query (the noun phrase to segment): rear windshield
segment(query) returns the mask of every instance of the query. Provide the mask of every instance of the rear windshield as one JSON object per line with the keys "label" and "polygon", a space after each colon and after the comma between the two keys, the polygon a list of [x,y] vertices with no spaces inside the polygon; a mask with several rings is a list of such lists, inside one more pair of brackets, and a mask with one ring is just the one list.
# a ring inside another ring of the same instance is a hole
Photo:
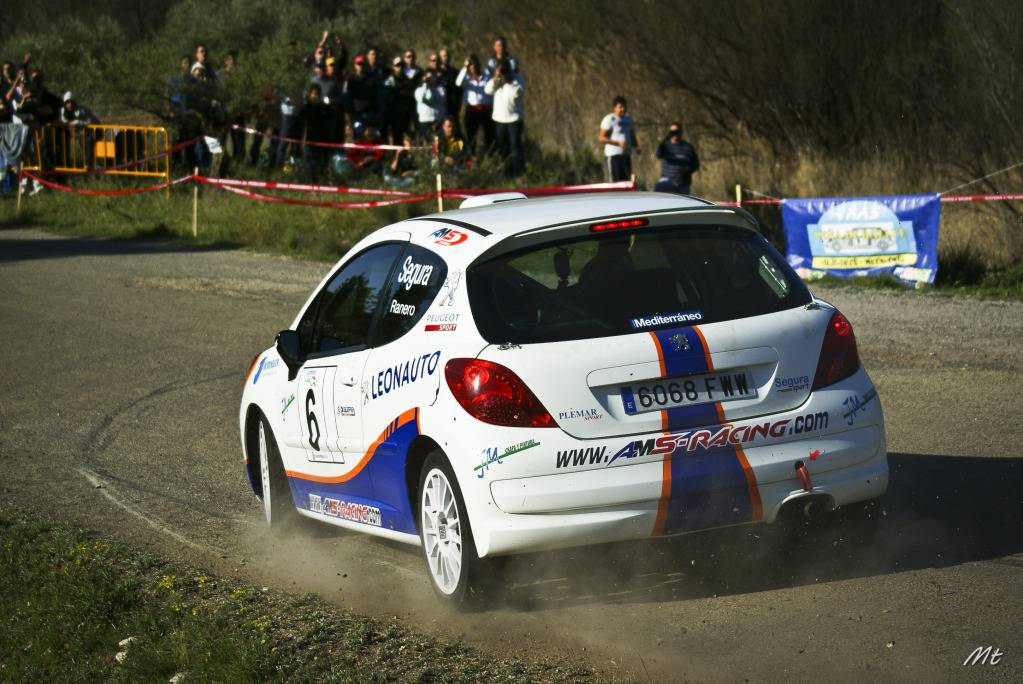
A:
{"label": "rear windshield", "polygon": [[484,338],[493,343],[537,343],[599,337],[732,320],[774,312],[810,303],[810,292],[772,246],[761,235],[728,226],[698,227],[684,226],[595,235],[533,247],[480,263],[468,269],[467,280],[472,313]]}

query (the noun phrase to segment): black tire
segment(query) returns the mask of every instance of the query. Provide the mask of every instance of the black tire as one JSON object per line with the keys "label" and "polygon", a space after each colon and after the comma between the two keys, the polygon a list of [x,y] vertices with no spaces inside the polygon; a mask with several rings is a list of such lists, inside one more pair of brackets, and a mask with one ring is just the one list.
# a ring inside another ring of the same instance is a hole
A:
{"label": "black tire", "polygon": [[300,522],[301,518],[296,509],[290,486],[287,479],[277,443],[266,417],[260,414],[257,429],[257,441],[256,446],[260,464],[261,485],[264,514],[267,523],[273,532],[280,534],[292,529]]}
{"label": "black tire", "polygon": [[[478,557],[469,519],[457,480],[447,459],[441,451],[435,450],[428,455],[421,469],[416,508],[424,561],[434,591],[442,601],[462,610],[477,610],[494,604],[501,583],[503,559],[482,559]],[[452,573],[452,565],[457,559],[458,570]],[[441,487],[446,488],[451,498],[447,499]],[[456,519],[450,515],[456,511]]]}

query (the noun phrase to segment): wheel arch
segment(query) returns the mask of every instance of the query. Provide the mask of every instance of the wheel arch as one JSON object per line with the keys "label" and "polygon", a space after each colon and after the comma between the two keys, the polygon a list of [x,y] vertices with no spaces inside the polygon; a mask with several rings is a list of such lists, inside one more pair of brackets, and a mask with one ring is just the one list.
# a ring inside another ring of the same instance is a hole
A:
{"label": "wheel arch", "polygon": [[258,440],[258,430],[260,418],[264,415],[256,404],[250,404],[246,412],[244,432],[245,459],[246,471],[251,489],[256,496],[262,498],[262,488],[261,467]]}
{"label": "wheel arch", "polygon": [[406,454],[405,465],[405,483],[411,514],[417,533],[421,533],[419,517],[419,499],[418,495],[419,481],[422,467],[429,454],[436,450],[441,452],[450,464],[450,459],[439,444],[429,436],[419,434],[410,444]]}

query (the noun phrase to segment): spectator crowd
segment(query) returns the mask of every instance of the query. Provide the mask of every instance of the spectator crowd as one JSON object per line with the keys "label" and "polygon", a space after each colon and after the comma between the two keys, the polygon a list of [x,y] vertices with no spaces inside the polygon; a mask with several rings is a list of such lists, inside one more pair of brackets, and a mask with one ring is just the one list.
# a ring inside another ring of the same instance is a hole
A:
{"label": "spectator crowd", "polygon": [[[183,154],[188,165],[216,164],[224,156],[232,163],[301,170],[310,180],[317,181],[326,173],[344,176],[381,172],[395,186],[413,183],[417,162],[414,149],[437,149],[436,163],[457,172],[482,155],[497,154],[510,174],[520,174],[524,168],[522,133],[525,82],[503,36],[495,39],[486,63],[472,53],[456,68],[447,47],[429,53],[425,67],[418,64],[416,51],[408,48],[389,60],[379,46],[371,45],[353,56],[338,35],[324,32],[319,42],[296,67],[306,74],[301,99],[295,100],[272,85],[265,86],[256,105],[232,103],[229,86],[240,55],[231,49],[218,64],[213,61],[205,44],[197,45],[191,55],[181,56],[180,71],[167,83],[167,100],[178,140],[203,139]],[[394,146],[393,150],[336,147],[344,142]]]}
{"label": "spectator crowd", "polygon": [[[431,164],[455,174],[483,156],[495,155],[509,175],[520,175],[525,169],[523,142],[525,80],[504,36],[496,37],[485,60],[471,53],[456,67],[447,48],[429,52],[425,67],[418,64],[416,51],[409,48],[390,58],[375,44],[352,56],[339,36],[325,31],[316,45],[294,67],[303,74],[304,87],[298,100],[268,82],[256,94],[231,87],[242,55],[231,49],[216,61],[204,43],[180,58],[178,70],[165,84],[166,116],[172,123],[173,143],[196,140],[176,153],[177,162],[206,169],[214,176],[228,172],[224,165],[248,165],[297,173],[316,183],[327,174],[340,178],[379,174],[393,186],[411,185],[421,167]],[[0,125],[13,122],[34,126],[57,122],[72,126],[99,122],[96,116],[68,91],[61,98],[47,89],[42,72],[32,64],[32,54],[25,54],[20,65],[5,61],[0,79]],[[609,181],[629,180],[632,173],[632,156],[641,149],[624,97],[614,97],[611,112],[600,123],[597,140],[603,146]],[[656,152],[662,172],[656,190],[689,193],[692,174],[700,167],[694,148],[681,138],[681,126],[674,122]],[[12,165],[17,141],[7,140],[11,127],[0,127],[0,168]]]}
{"label": "spectator crowd", "polygon": [[[59,123],[69,127],[100,123],[98,119],[89,108],[79,103],[69,90],[60,97],[48,89],[42,71],[32,63],[32,54],[26,52],[19,67],[11,61],[4,61],[0,73],[0,168],[1,190],[10,191],[14,169],[26,152],[34,153],[34,139],[27,134],[32,128],[46,124]],[[33,182],[32,193],[38,192],[43,186]],[[48,146],[44,155],[48,158],[55,151]],[[55,142],[66,144],[62,137]],[[4,124],[23,124],[16,127]]]}

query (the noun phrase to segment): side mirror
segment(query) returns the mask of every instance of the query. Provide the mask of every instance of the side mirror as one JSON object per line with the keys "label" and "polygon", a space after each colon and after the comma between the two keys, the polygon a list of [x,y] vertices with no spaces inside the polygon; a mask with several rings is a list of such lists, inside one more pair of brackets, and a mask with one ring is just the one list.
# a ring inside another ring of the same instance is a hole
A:
{"label": "side mirror", "polygon": [[289,381],[294,379],[301,362],[301,351],[299,335],[295,330],[283,330],[278,333],[276,337],[275,344],[276,350],[287,366],[289,371]]}

